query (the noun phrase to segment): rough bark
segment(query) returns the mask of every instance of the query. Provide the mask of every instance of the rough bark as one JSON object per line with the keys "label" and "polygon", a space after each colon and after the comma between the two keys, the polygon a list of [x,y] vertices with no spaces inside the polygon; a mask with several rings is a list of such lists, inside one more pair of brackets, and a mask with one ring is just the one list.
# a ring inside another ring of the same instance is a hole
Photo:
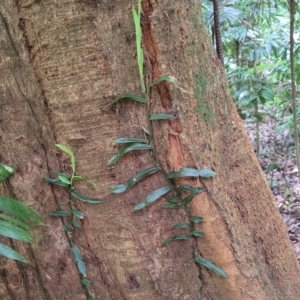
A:
{"label": "rough bark", "polygon": [[230,277],[226,280],[194,264],[192,259],[195,241],[178,241],[162,249],[161,242],[172,234],[171,226],[186,219],[179,211],[161,210],[161,201],[142,211],[134,212],[133,207],[165,182],[161,175],[154,175],[120,196],[108,194],[110,186],[123,182],[136,172],[152,165],[146,153],[129,154],[112,167],[107,166],[107,161],[117,150],[112,141],[121,136],[143,137],[142,127],[147,124],[145,106],[125,100],[112,107],[111,100],[119,94],[140,92],[135,53],[135,40],[131,9],[135,1],[65,0],[30,1],[24,0],[6,0],[0,2],[0,99],[1,111],[0,120],[1,162],[17,165],[19,169],[3,192],[34,206],[44,217],[46,225],[36,231],[40,241],[33,246],[15,245],[33,262],[29,266],[1,259],[0,299],[86,299],[61,220],[47,216],[50,211],[63,206],[67,195],[61,190],[42,182],[42,177],[57,171],[70,171],[69,162],[55,148],[55,142],[70,145],[77,158],[77,171],[98,184],[97,190],[91,190],[82,184],[80,191],[89,195],[106,199],[105,203],[97,205],[79,203],[78,207],[86,213],[81,229],[76,231],[74,238],[83,255],[91,285],[88,291],[98,299],[263,299],[298,299],[300,287],[299,271],[281,218],[227,90],[226,83],[201,19],[199,1],[143,0],[143,45],[147,59],[146,78],[148,82],[164,74],[173,75],[180,81],[181,90],[164,83],[154,89],[151,101],[151,113],[172,111],[178,114],[179,120],[159,123],[154,128],[156,149],[159,161],[169,170],[177,170],[183,166],[214,169],[219,174],[213,179],[188,182],[206,187],[209,192],[197,196],[192,203],[193,214],[204,216],[205,222],[201,226],[206,238],[197,239],[196,252],[223,268]]}

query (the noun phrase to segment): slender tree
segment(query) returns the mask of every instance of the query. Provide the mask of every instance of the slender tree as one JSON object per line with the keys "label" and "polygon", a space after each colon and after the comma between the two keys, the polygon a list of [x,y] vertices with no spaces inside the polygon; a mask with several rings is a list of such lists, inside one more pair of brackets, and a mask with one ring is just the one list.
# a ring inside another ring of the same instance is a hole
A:
{"label": "slender tree", "polygon": [[[142,46],[145,59],[144,81],[146,86],[164,74],[174,77],[179,86],[163,81],[152,87],[149,106],[125,97],[112,105],[113,99],[123,94],[143,95],[136,63],[137,47],[131,7],[137,7],[136,1],[60,0],[35,1],[21,0],[0,1],[0,83],[0,119],[1,163],[18,165],[18,171],[10,178],[5,192],[37,209],[44,217],[45,226],[35,233],[40,237],[34,246],[13,243],[32,262],[28,265],[1,258],[0,299],[150,299],[298,299],[300,287],[299,269],[281,218],[229,94],[220,65],[202,22],[199,1],[143,0],[141,19]],[[156,162],[169,174],[182,168],[209,169],[218,173],[212,178],[190,177],[174,179],[176,186],[183,184],[205,188],[205,192],[196,195],[189,205],[191,215],[203,217],[203,222],[194,226],[206,236],[174,241],[169,245],[162,248],[162,241],[185,229],[172,229],[172,225],[189,222],[183,210],[162,208],[167,196],[138,211],[132,210],[155,190],[167,184],[166,178],[158,172],[137,183],[128,191],[118,194],[110,194],[111,187],[123,183],[142,170],[153,167],[153,161],[146,151],[131,151],[120,158],[116,164],[108,165],[108,160],[120,150],[113,140],[120,137],[147,139],[149,127],[148,114],[171,114],[174,119],[152,122],[153,144]],[[56,148],[55,144],[69,145],[76,157],[76,170],[98,184],[94,191],[80,184],[79,191],[106,200],[102,204],[76,203],[76,208],[85,214],[80,228],[72,233],[72,240],[80,250],[91,284],[83,283],[78,267],[80,259],[62,225],[66,223],[66,218],[57,218],[47,215],[54,210],[65,210],[68,193],[65,189],[43,182],[41,178],[52,176],[53,172],[72,174],[68,157]],[[195,256],[206,259],[226,272],[228,279],[192,260]]]}

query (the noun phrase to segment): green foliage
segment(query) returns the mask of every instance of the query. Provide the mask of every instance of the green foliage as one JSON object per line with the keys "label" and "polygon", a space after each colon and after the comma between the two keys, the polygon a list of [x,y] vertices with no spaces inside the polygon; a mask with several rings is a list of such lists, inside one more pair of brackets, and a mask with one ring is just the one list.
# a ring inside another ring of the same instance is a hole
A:
{"label": "green foliage", "polygon": [[[227,77],[232,96],[237,106],[241,117],[257,122],[263,121],[266,116],[275,111],[272,116],[282,121],[278,130],[291,128],[293,124],[290,110],[291,88],[291,82],[289,58],[289,12],[285,1],[249,1],[225,0],[220,2],[220,20]],[[212,33],[213,23],[212,1],[202,0],[204,22]],[[299,58],[295,63],[296,83],[300,80],[300,69]],[[300,42],[297,34],[295,37],[295,56],[300,50]],[[300,20],[299,16],[294,17],[299,27]],[[291,118],[283,118],[284,115]],[[297,13],[299,15],[299,5]]]}
{"label": "green foliage", "polygon": [[105,201],[103,199],[95,198],[88,197],[76,191],[74,186],[75,182],[81,181],[85,181],[92,184],[92,186],[96,186],[94,183],[84,178],[83,176],[75,174],[76,167],[75,162],[75,157],[71,149],[66,146],[61,144],[56,144],[57,147],[68,155],[70,159],[72,170],[72,174],[70,175],[63,173],[56,173],[57,177],[55,178],[46,177],[42,179],[48,183],[65,188],[68,192],[68,199],[66,203],[68,204],[68,210],[59,209],[49,213],[49,216],[66,218],[66,223],[68,224],[63,225],[63,229],[69,234],[70,246],[76,262],[78,270],[82,277],[81,283],[85,290],[90,285],[91,281],[85,278],[86,276],[86,266],[84,262],[80,251],[74,243],[72,234],[75,229],[81,227],[81,223],[80,221],[84,219],[85,215],[84,213],[76,208],[74,199],[84,202],[94,204],[101,203]]}
{"label": "green foliage", "polygon": [[[116,162],[127,153],[134,150],[148,151],[154,166],[143,170],[132,176],[128,181],[123,184],[118,184],[110,189],[110,193],[117,194],[125,192],[138,182],[155,173],[160,172],[165,179],[166,184],[150,193],[144,200],[136,205],[133,209],[135,211],[141,210],[153,204],[163,197],[167,197],[167,203],[162,204],[162,208],[171,209],[183,209],[189,222],[187,223],[178,223],[173,226],[173,229],[187,231],[187,233],[182,233],[176,234],[163,241],[162,246],[166,246],[175,241],[182,240],[187,240],[191,238],[200,238],[204,236],[203,232],[196,229],[194,226],[203,222],[203,218],[199,216],[190,216],[190,204],[196,195],[205,191],[204,187],[199,187],[191,186],[186,184],[177,186],[174,178],[189,178],[194,177],[209,178],[214,176],[218,173],[208,169],[199,170],[195,168],[182,168],[178,171],[167,172],[156,158],[152,132],[152,123],[159,121],[167,121],[177,118],[167,112],[163,112],[152,115],[150,112],[150,104],[151,91],[156,85],[170,83],[179,88],[176,77],[165,75],[161,76],[145,87],[143,71],[143,51],[141,47],[141,41],[142,33],[140,25],[141,1],[139,0],[138,7],[138,13],[133,7],[133,18],[135,26],[136,34],[138,65],[142,90],[144,95],[140,96],[129,94],[122,95],[114,99],[112,103],[124,98],[129,98],[148,105],[148,129],[143,127],[147,140],[133,137],[120,137],[114,141],[118,144],[125,144],[116,155],[109,160],[108,164],[112,164]],[[195,256],[194,261],[200,263],[219,274],[226,273],[208,261],[204,260],[197,261]]]}
{"label": "green foliage", "polygon": [[[31,227],[27,223],[35,225],[43,225],[43,220],[41,216],[38,212],[24,204],[16,200],[10,198],[0,194],[0,211],[3,213],[0,213],[0,235],[6,237],[22,241],[29,243],[33,243],[34,239],[31,233]],[[8,258],[21,261],[27,263],[27,259],[17,252],[10,247],[0,243],[0,255],[4,256]],[[11,166],[0,163],[0,183],[2,183],[10,176],[15,172],[16,168]]]}

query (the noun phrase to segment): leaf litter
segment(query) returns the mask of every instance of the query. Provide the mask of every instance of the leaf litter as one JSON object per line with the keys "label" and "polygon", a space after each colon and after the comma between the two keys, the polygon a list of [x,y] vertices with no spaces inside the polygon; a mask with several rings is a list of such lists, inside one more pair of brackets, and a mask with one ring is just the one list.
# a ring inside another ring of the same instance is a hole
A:
{"label": "leaf litter", "polygon": [[[298,172],[295,155],[295,148],[292,131],[287,130],[277,133],[276,134],[275,129],[279,122],[269,116],[264,122],[260,124],[260,148],[257,157],[262,169],[265,174],[278,208],[286,225],[289,237],[299,264],[300,264],[300,182],[298,176]],[[256,131],[255,123],[247,122],[243,122],[247,131],[254,150],[256,152]]]}

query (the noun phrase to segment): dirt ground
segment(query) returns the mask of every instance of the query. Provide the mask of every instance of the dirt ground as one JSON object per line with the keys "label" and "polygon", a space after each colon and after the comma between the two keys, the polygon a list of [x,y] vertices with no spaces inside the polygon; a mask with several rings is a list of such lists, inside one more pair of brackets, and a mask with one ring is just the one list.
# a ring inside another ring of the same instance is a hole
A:
{"label": "dirt ground", "polygon": [[256,153],[260,164],[265,174],[273,194],[279,210],[286,225],[289,236],[299,263],[300,265],[300,185],[295,156],[295,147],[292,132],[288,130],[278,133],[277,134],[275,129],[279,121],[269,118],[263,123],[259,125],[259,153],[257,153],[256,136],[256,128],[255,123],[245,122],[245,126],[254,149]]}

